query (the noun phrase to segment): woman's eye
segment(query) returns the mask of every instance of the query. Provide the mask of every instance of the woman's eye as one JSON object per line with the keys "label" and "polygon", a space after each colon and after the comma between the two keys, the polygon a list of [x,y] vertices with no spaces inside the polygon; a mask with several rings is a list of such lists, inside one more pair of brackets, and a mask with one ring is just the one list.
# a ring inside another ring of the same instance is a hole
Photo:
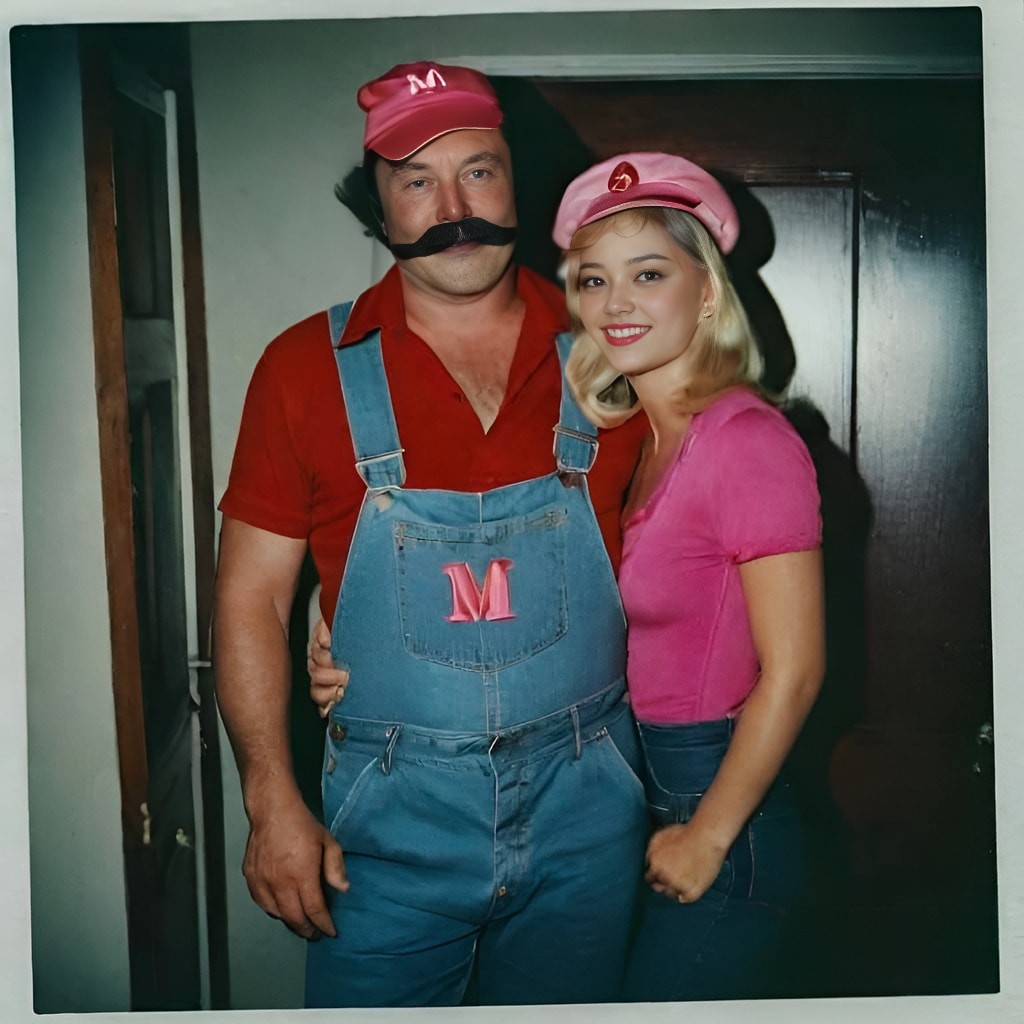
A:
{"label": "woman's eye", "polygon": [[649,282],[661,279],[663,275],[659,272],[655,270],[645,270],[639,274],[637,279],[642,282]]}
{"label": "woman's eye", "polygon": [[580,289],[593,288],[603,284],[603,280],[601,278],[594,276],[588,276],[580,280],[579,285]]}

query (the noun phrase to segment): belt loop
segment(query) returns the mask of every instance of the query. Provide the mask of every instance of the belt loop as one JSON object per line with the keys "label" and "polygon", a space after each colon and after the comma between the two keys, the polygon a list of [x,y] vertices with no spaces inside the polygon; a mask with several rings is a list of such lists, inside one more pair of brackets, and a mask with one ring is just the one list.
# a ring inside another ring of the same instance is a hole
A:
{"label": "belt loop", "polygon": [[384,774],[389,774],[391,767],[393,750],[401,732],[401,725],[389,725],[386,731],[388,741],[380,762],[381,769]]}
{"label": "belt loop", "polygon": [[579,718],[578,706],[574,705],[570,708],[570,714],[573,726],[575,743],[575,759],[580,760],[582,752],[582,741]]}

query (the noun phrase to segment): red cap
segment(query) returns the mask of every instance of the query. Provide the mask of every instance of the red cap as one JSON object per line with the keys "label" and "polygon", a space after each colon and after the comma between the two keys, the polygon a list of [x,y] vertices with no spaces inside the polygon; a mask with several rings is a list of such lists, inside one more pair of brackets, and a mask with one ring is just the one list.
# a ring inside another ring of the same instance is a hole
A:
{"label": "red cap", "polygon": [[493,89],[484,75],[469,68],[441,65],[429,61],[397,65],[382,76],[362,86],[357,95],[359,106],[367,113],[364,136],[364,150],[371,150],[390,160],[402,160],[443,134],[460,129],[497,129],[503,116]]}
{"label": "red cap", "polygon": [[554,241],[564,250],[569,248],[573,234],[584,225],[626,209],[649,206],[661,206],[686,210],[699,219],[709,231],[723,254],[732,250],[739,233],[738,217],[734,206],[721,184],[706,171],[685,158],[660,152],[634,152],[613,157],[590,168],[571,182],[564,193],[556,216],[553,234]]}

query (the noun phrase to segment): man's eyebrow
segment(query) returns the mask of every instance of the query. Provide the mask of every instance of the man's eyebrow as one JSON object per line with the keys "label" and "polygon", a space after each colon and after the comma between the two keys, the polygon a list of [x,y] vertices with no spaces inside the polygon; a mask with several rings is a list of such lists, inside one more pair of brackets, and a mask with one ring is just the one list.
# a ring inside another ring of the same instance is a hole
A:
{"label": "man's eyebrow", "polygon": [[422,162],[410,161],[406,161],[399,163],[389,163],[391,176],[408,171],[423,171],[428,169],[428,165]]}
{"label": "man's eyebrow", "polygon": [[[431,165],[422,161],[409,160],[398,163],[390,163],[390,174],[395,175],[408,172],[414,173],[431,170]],[[501,157],[494,151],[485,150],[471,155],[462,161],[460,167],[475,163],[486,163],[497,165],[502,163]]]}
{"label": "man's eyebrow", "polygon": [[462,162],[462,166],[466,166],[467,164],[484,162],[494,164],[500,164],[502,161],[498,154],[493,151],[486,150],[472,155],[467,158]]}

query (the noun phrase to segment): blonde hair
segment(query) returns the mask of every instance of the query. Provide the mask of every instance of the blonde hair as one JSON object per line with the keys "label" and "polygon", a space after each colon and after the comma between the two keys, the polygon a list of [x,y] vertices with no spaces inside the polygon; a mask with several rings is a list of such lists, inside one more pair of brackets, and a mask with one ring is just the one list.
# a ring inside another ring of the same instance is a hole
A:
{"label": "blonde hair", "polygon": [[626,210],[594,222],[575,231],[566,254],[566,299],[574,341],[566,367],[566,377],[584,413],[598,426],[611,427],[625,421],[639,409],[637,398],[627,379],[610,365],[596,341],[586,332],[579,315],[579,271],[583,251],[610,229],[642,230],[648,223],[662,227],[671,239],[709,278],[714,298],[712,317],[701,321],[693,342],[697,359],[697,379],[680,400],[694,402],[735,384],[759,385],[763,363],[754,332],[730,278],[723,256],[703,224],[690,213],[673,208],[654,206]]}

